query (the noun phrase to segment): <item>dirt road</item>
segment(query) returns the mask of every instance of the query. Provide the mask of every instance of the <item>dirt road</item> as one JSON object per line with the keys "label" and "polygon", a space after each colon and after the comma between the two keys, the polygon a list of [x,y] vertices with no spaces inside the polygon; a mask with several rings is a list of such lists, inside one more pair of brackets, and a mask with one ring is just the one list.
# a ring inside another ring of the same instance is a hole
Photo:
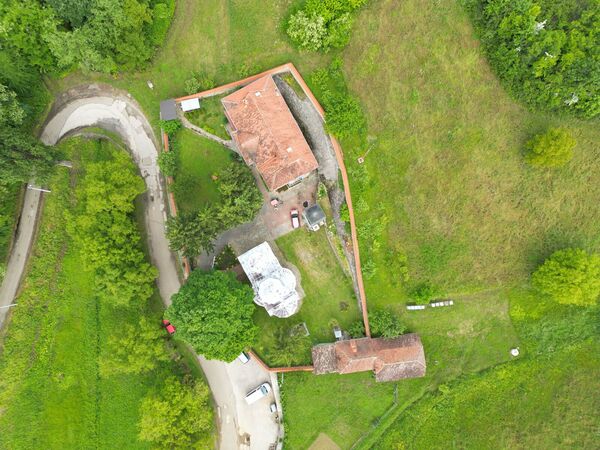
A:
{"label": "dirt road", "polygon": [[[101,127],[120,135],[130,151],[146,183],[147,189],[145,217],[151,261],[159,270],[158,287],[165,306],[171,303],[171,295],[178,291],[180,284],[176,260],[169,248],[165,233],[166,209],[157,164],[158,153],[152,130],[138,105],[125,93],[117,91],[107,86],[90,85],[70,90],[57,98],[40,137],[47,144],[55,144],[66,134],[90,126]],[[264,450],[277,441],[279,427],[269,415],[259,414],[247,407],[241,408],[246,387],[235,386],[232,380],[243,379],[250,384],[258,384],[271,379],[270,374],[263,369],[234,362],[229,364],[198,358],[208,381],[220,415],[220,448],[228,450],[248,447],[240,445],[240,436],[250,435],[250,449]],[[35,225],[38,215],[40,192],[28,191],[19,227],[15,249],[7,267],[7,275],[1,289],[0,305],[12,303],[24,269],[29,248],[33,239]],[[268,408],[268,404],[257,406]],[[0,320],[5,316],[1,313]]]}

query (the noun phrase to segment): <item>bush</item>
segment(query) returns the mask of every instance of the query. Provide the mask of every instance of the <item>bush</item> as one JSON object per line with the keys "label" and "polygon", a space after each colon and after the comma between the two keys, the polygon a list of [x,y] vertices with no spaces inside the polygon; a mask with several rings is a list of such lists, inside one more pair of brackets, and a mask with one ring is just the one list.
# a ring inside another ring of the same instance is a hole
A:
{"label": "bush", "polygon": [[230,245],[228,245],[216,256],[215,263],[215,268],[218,270],[226,270],[231,268],[237,264],[237,258],[235,253]]}
{"label": "bush", "polygon": [[160,126],[165,133],[170,137],[174,136],[177,131],[182,128],[182,124],[180,120],[175,119],[173,120],[161,120],[160,122]]}
{"label": "bush", "polygon": [[425,282],[415,286],[410,295],[410,298],[418,304],[425,304],[429,302],[442,294],[440,289],[428,282]]}
{"label": "bush", "polygon": [[586,306],[596,305],[600,292],[600,254],[590,254],[580,249],[565,249],[553,253],[535,272],[532,276],[532,283],[534,287],[550,296],[559,303]]}
{"label": "bush", "polygon": [[326,129],[338,138],[344,138],[354,133],[360,133],[365,131],[366,127],[366,120],[359,101],[353,96],[347,93],[328,93],[323,100],[326,116]]}
{"label": "bush", "polygon": [[317,51],[324,47],[327,35],[327,31],[323,17],[313,15],[309,17],[304,11],[300,11],[292,15],[288,23],[287,33],[294,43],[300,48],[313,51]]}
{"label": "bush", "polygon": [[187,94],[191,95],[202,91],[211,89],[215,87],[216,83],[213,77],[203,72],[195,72],[191,78],[185,81],[185,90]]}
{"label": "bush", "polygon": [[153,17],[150,34],[153,45],[161,45],[165,39],[175,12],[175,4],[174,0],[166,0],[166,3],[157,3],[152,10],[152,19]]}
{"label": "bush", "polygon": [[342,48],[349,42],[353,19],[352,11],[366,3],[366,0],[308,0],[302,9],[298,11],[289,18],[286,29],[288,35],[295,44],[301,49],[326,52],[331,48]]}
{"label": "bush", "polygon": [[348,332],[352,338],[358,338],[365,337],[365,329],[364,324],[362,320],[360,320],[352,323],[348,329]]}
{"label": "bush", "polygon": [[210,403],[210,393],[207,386],[202,383],[183,383],[174,377],[170,377],[165,380],[160,392],[144,398],[140,407],[139,439],[156,444],[156,448],[210,448],[212,444],[213,413]]}
{"label": "bush", "polygon": [[379,336],[387,338],[392,338],[397,337],[405,333],[407,327],[401,324],[397,316],[386,310],[377,310],[369,314],[369,321],[371,332],[373,336]]}
{"label": "bush", "polygon": [[165,176],[170,177],[174,177],[177,170],[177,155],[172,149],[171,151],[165,152],[166,151],[161,152],[158,159],[158,163],[159,167]]}
{"label": "bush", "polygon": [[527,151],[525,158],[528,163],[533,166],[546,167],[559,167],[564,165],[572,159],[573,155],[573,150],[576,144],[575,140],[567,130],[560,128],[551,128],[546,133],[536,136],[528,142],[526,147]]}

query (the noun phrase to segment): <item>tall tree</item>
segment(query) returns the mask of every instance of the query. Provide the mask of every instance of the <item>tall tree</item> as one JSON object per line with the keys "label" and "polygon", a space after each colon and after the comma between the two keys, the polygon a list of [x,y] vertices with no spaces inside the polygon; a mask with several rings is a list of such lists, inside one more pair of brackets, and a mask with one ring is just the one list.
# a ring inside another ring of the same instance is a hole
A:
{"label": "tall tree", "polygon": [[597,304],[600,293],[600,254],[590,254],[581,249],[572,248],[556,251],[532,274],[532,283],[536,288],[552,297],[559,303],[586,306],[591,306]]}
{"label": "tall tree", "polygon": [[250,287],[237,281],[234,274],[220,271],[206,273],[195,269],[177,294],[172,297],[172,304],[164,314],[176,328],[179,338],[189,343],[195,350],[209,359],[216,359],[224,361],[232,361],[243,349],[252,345],[256,337],[257,329],[253,322],[252,317],[255,307],[253,303],[254,293]]}
{"label": "tall tree", "polygon": [[191,258],[196,256],[204,251],[211,252],[214,248],[213,242],[219,232],[223,230],[218,214],[218,208],[211,206],[207,206],[196,213],[182,213],[167,220],[167,237],[169,240],[170,246],[173,250],[182,251],[184,255]]}
{"label": "tall tree", "polygon": [[213,418],[209,397],[208,387],[203,383],[197,382],[193,385],[181,383],[176,377],[166,378],[164,385],[159,393],[148,396],[142,402],[140,408],[140,439],[155,444],[157,448],[174,449],[211,448],[215,445],[211,440],[211,434]]}
{"label": "tall tree", "polygon": [[563,166],[572,159],[576,141],[568,131],[562,128],[550,128],[543,134],[537,135],[528,142],[526,147],[527,153],[525,156],[527,162],[532,166],[547,167],[551,168]]}
{"label": "tall tree", "polygon": [[44,181],[51,172],[59,156],[59,151],[54,147],[46,146],[30,135],[17,128],[7,127],[0,126],[0,189],[4,189],[11,184],[26,182],[32,177],[39,181]]}
{"label": "tall tree", "polygon": [[103,350],[103,355],[100,361],[100,372],[102,376],[107,377],[115,374],[130,373],[137,374],[150,371],[156,368],[159,362],[169,360],[169,355],[165,348],[165,332],[158,322],[151,322],[142,316],[138,324],[126,324],[119,328],[109,339],[107,348]]}
{"label": "tall tree", "polygon": [[133,165],[126,154],[117,151],[111,160],[88,165],[84,179],[77,191],[81,212],[69,221],[69,231],[79,243],[88,268],[95,272],[98,294],[112,305],[125,306],[135,303],[139,304],[149,298],[153,290],[152,282],[157,276],[157,270],[147,263],[139,244],[140,237],[132,215],[134,208],[134,199],[145,190],[144,183],[134,171]]}

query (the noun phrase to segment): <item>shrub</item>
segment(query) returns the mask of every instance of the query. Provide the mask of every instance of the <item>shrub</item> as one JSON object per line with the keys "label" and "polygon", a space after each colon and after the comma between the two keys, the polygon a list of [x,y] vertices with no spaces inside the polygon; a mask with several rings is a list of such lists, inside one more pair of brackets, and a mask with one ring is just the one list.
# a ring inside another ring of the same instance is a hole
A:
{"label": "shrub", "polygon": [[564,249],[553,253],[535,272],[532,277],[532,283],[534,287],[550,296],[559,303],[586,306],[596,305],[600,292],[600,254],[590,254],[580,249]]}
{"label": "shrub", "polygon": [[365,329],[364,324],[362,320],[360,320],[352,323],[348,329],[348,332],[352,338],[358,338],[365,337]]}
{"label": "shrub", "polygon": [[180,128],[181,130],[182,125],[181,121],[180,121],[176,119],[174,120],[162,120],[160,121],[160,125],[163,131],[170,137],[172,137]]}
{"label": "shrub", "polygon": [[158,164],[161,170],[165,176],[170,177],[174,177],[177,169],[177,154],[172,150],[168,152],[161,152],[158,159]]}
{"label": "shrub", "polygon": [[185,89],[186,93],[190,95],[195,93],[214,88],[217,85],[213,77],[203,72],[195,72],[191,78],[185,81]]}
{"label": "shrub", "polygon": [[533,166],[546,167],[559,167],[564,165],[572,159],[573,155],[573,150],[576,144],[575,140],[567,130],[560,128],[551,128],[545,134],[537,135],[528,142],[526,147],[527,151],[525,158],[528,163]]}
{"label": "shrub", "polygon": [[414,287],[409,297],[418,304],[425,304],[432,300],[441,295],[441,291],[439,288],[428,282],[424,282]]}
{"label": "shrub", "polygon": [[289,18],[286,30],[292,41],[301,49],[326,52],[331,48],[340,48],[346,46],[349,40],[353,19],[352,12],[359,7],[366,3],[366,0],[308,0],[302,9],[298,11]]}
{"label": "shrub", "polygon": [[386,310],[377,310],[369,314],[369,320],[372,336],[379,336],[387,338],[391,338],[399,336],[405,333],[406,329],[405,325],[401,324],[397,316]]}
{"label": "shrub", "polygon": [[211,448],[213,416],[208,387],[203,383],[198,382],[194,384],[183,383],[174,377],[170,377],[165,380],[160,392],[144,398],[140,407],[139,439],[155,444],[157,448]]}
{"label": "shrub", "polygon": [[359,101],[354,97],[349,94],[331,93],[324,98],[324,104],[326,115],[326,129],[338,138],[344,138],[354,133],[364,132],[366,127],[366,120]]}
{"label": "shrub", "polygon": [[295,44],[300,48],[313,51],[317,51],[324,47],[327,35],[327,31],[323,17],[313,15],[309,17],[305,12],[301,10],[290,17],[288,24],[287,33]]}
{"label": "shrub", "polygon": [[174,0],[166,0],[166,3],[157,3],[152,10],[152,24],[150,34],[152,42],[156,45],[161,45],[165,39],[174,15],[175,8],[175,4]]}
{"label": "shrub", "polygon": [[215,260],[215,268],[219,270],[225,270],[229,269],[237,264],[237,258],[235,253],[230,245],[227,245],[218,255]]}

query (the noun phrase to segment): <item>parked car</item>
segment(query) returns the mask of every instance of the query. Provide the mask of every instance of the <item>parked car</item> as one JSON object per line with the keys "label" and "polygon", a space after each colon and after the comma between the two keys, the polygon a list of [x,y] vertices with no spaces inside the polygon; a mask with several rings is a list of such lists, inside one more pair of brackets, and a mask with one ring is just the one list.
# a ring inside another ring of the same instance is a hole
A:
{"label": "parked car", "polygon": [[246,352],[242,352],[238,357],[237,359],[243,364],[245,364],[250,361],[250,357]]}
{"label": "parked car", "polygon": [[292,227],[295,229],[300,227],[300,224],[299,213],[297,209],[292,209],[290,212]]}
{"label": "parked car", "polygon": [[174,334],[176,330],[175,328],[168,320],[164,319],[163,320],[163,325],[168,333],[171,335],[173,335]]}
{"label": "parked car", "polygon": [[265,382],[251,391],[247,393],[245,398],[247,403],[251,404],[265,397],[271,391],[271,387],[269,383]]}
{"label": "parked car", "polygon": [[271,403],[269,408],[271,413],[276,413],[277,411],[277,407],[275,403]]}

